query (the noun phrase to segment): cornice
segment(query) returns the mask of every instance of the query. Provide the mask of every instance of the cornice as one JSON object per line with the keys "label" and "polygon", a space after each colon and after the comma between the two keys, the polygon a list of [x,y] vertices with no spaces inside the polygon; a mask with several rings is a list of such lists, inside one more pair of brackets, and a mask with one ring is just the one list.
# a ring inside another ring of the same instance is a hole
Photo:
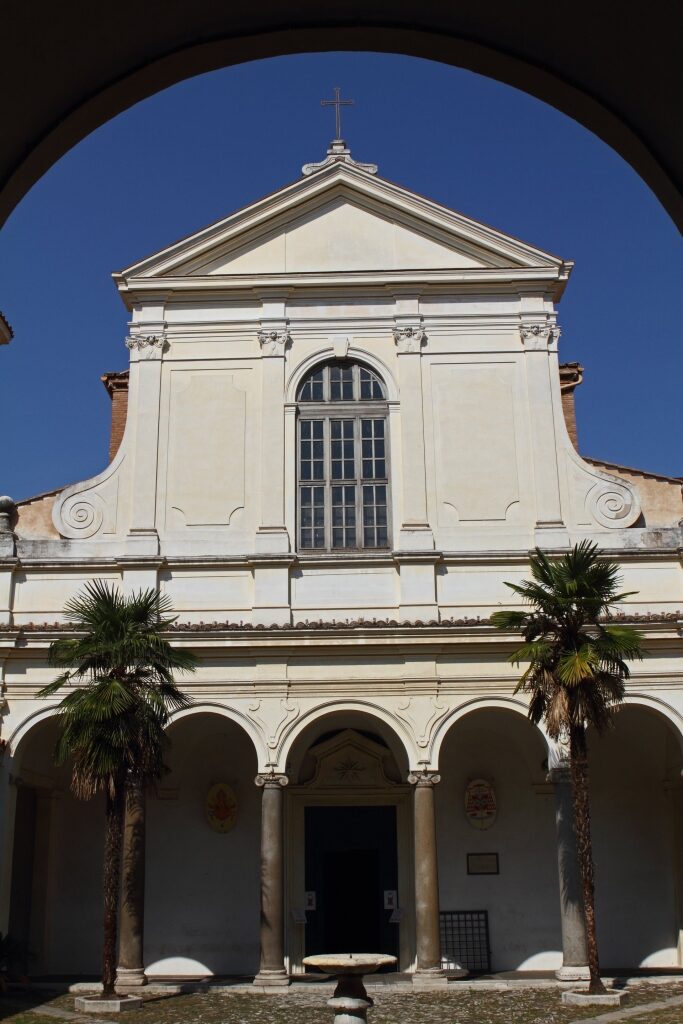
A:
{"label": "cornice", "polygon": [[[389,637],[419,635],[446,636],[455,631],[472,630],[483,632],[503,643],[516,642],[519,634],[497,630],[488,618],[468,616],[460,618],[402,621],[392,619],[318,620],[303,620],[287,625],[263,625],[241,621],[175,622],[166,633],[170,636],[189,634],[220,634],[299,635],[303,634],[319,636],[340,633],[351,636],[378,634]],[[672,612],[652,613],[619,613],[600,619],[605,624],[630,624],[636,626],[647,625],[657,631],[683,626],[683,611],[677,610]],[[38,623],[29,622],[12,626],[0,627],[0,636],[12,637],[21,634],[60,634],[79,635],[65,622],[54,621]]]}
{"label": "cornice", "polygon": [[[254,298],[287,289],[294,293],[347,289],[357,296],[359,288],[376,290],[385,293],[395,287],[413,286],[454,291],[465,291],[474,286],[496,286],[496,291],[516,292],[526,284],[546,284],[557,302],[566,278],[560,269],[553,267],[503,267],[497,268],[444,269],[425,269],[382,271],[357,271],[297,272],[199,276],[170,276],[164,279],[164,286],[168,292],[168,300],[185,295],[209,294],[216,299],[217,293],[227,296],[246,295]],[[130,309],[137,299],[144,301],[145,296],[158,296],[159,279],[133,276],[117,282],[124,301]]]}

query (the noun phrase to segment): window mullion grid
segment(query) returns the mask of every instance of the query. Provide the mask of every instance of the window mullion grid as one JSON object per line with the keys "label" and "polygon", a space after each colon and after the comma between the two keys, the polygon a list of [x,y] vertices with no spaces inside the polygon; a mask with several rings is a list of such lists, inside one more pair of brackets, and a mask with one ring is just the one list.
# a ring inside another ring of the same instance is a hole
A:
{"label": "window mullion grid", "polygon": [[354,425],[355,487],[356,531],[356,548],[364,548],[364,539],[362,515],[362,451],[361,428],[361,417],[357,415],[354,419]]}
{"label": "window mullion grid", "polygon": [[[332,417],[326,416],[323,422],[323,434],[325,441],[323,450],[325,461],[323,469],[325,476],[325,551],[332,551],[332,488],[333,484],[332,473]],[[330,372],[328,368],[327,373],[328,384],[330,379]]]}

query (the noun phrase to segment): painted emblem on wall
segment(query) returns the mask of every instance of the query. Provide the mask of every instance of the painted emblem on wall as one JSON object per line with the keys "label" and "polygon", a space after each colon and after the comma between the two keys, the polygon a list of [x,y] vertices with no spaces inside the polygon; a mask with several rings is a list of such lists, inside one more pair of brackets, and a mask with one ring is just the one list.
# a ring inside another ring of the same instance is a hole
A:
{"label": "painted emblem on wall", "polygon": [[497,803],[494,789],[490,782],[484,779],[479,778],[469,781],[465,791],[465,811],[470,825],[477,830],[488,830],[494,823],[497,816]]}
{"label": "painted emblem on wall", "polygon": [[215,831],[224,833],[229,831],[234,827],[237,817],[237,801],[234,791],[228,783],[217,783],[209,789],[206,799],[206,815],[208,823]]}

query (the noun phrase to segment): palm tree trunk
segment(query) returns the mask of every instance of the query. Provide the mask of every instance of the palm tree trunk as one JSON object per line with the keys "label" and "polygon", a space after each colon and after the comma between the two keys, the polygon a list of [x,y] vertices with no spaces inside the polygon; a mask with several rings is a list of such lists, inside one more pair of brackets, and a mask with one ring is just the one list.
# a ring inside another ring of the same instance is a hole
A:
{"label": "palm tree trunk", "polygon": [[586,933],[587,955],[590,974],[589,992],[601,994],[607,992],[600,978],[599,959],[595,921],[594,883],[589,796],[588,767],[588,754],[585,727],[572,727],[570,731],[570,760],[573,798],[574,824],[582,882]]}
{"label": "palm tree trunk", "polygon": [[103,966],[102,971],[103,997],[107,998],[115,994],[115,982],[117,958],[117,933],[121,869],[123,822],[125,799],[124,786],[117,783],[115,795],[106,794],[106,814],[104,856],[104,877],[103,882],[104,900]]}

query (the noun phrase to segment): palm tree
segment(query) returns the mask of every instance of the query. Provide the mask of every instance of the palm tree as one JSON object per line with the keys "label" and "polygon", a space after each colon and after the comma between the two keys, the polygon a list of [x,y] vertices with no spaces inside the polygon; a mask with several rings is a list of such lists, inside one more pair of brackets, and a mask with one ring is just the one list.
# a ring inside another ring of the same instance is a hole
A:
{"label": "palm tree", "polygon": [[103,997],[114,994],[123,825],[127,780],[136,777],[142,783],[160,776],[163,770],[163,751],[167,741],[164,729],[172,712],[190,705],[192,700],[175,686],[172,673],[193,671],[197,661],[191,653],[175,649],[162,635],[174,620],[169,599],[152,589],[125,596],[104,581],[95,579],[65,605],[65,613],[73,623],[77,636],[54,640],[49,649],[50,664],[65,670],[38,694],[46,698],[67,687],[57,710],[61,727],[55,754],[58,765],[72,758],[72,788],[77,798],[88,799],[102,790],[105,796],[104,891]]}
{"label": "palm tree", "polygon": [[497,611],[490,619],[500,630],[521,632],[525,641],[510,657],[511,663],[529,662],[514,691],[530,694],[529,717],[534,724],[543,723],[550,738],[568,745],[575,830],[581,872],[591,993],[605,993],[600,974],[595,922],[594,883],[590,817],[587,731],[590,726],[600,735],[611,725],[625,693],[625,682],[629,677],[628,660],[642,658],[641,635],[633,628],[608,622],[611,607],[631,594],[617,592],[621,583],[618,564],[602,558],[596,545],[584,540],[561,558],[550,560],[538,547],[530,560],[532,579],[518,584],[505,584],[531,608],[527,611]]}

